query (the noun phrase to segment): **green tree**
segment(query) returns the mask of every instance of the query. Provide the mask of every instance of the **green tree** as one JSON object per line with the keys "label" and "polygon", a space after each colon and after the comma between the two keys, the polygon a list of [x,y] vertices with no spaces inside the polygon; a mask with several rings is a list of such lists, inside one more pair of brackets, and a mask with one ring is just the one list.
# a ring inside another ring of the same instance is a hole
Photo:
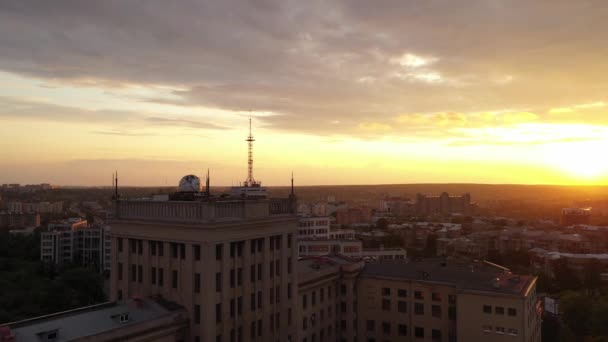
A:
{"label": "green tree", "polygon": [[561,297],[560,304],[562,313],[562,317],[565,324],[576,336],[587,336],[589,329],[592,312],[593,303],[592,299],[579,293],[571,292],[567,292]]}
{"label": "green tree", "polygon": [[583,277],[583,281],[585,288],[593,290],[599,288],[601,282],[600,275],[602,271],[601,265],[597,259],[592,259],[584,266]]}

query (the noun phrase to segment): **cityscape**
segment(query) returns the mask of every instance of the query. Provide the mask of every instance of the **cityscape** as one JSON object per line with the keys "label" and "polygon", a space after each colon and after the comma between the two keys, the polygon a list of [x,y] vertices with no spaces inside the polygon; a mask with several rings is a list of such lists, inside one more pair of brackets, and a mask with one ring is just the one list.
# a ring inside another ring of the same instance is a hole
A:
{"label": "cityscape", "polygon": [[0,3],[0,237],[0,342],[119,341],[182,342],[331,342],[443,341],[608,342],[608,161],[608,107],[604,37],[608,29],[608,6],[600,1],[542,1],[514,4],[498,1],[427,2],[407,1],[368,2],[214,1],[141,2],[8,1]]}

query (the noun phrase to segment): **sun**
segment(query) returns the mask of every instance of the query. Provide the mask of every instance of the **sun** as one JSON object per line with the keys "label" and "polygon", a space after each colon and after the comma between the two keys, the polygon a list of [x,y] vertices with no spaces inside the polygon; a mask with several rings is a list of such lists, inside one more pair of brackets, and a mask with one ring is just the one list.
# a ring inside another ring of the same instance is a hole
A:
{"label": "sun", "polygon": [[570,176],[577,183],[591,183],[600,181],[608,178],[608,158],[605,156],[608,151],[608,140],[591,140],[589,141],[571,142],[557,143],[548,145],[545,154],[547,163]]}

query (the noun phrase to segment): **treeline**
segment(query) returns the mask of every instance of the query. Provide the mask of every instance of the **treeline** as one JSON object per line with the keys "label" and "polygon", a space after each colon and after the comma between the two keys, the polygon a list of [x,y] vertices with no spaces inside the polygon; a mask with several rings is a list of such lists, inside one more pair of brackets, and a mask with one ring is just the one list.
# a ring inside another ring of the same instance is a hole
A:
{"label": "treeline", "polygon": [[50,265],[46,265],[39,260],[40,248],[40,239],[39,234],[28,236],[12,236],[5,233],[0,235],[0,323],[7,323],[102,302],[106,300],[103,288],[103,277],[93,270],[74,266],[65,267],[60,270]]}

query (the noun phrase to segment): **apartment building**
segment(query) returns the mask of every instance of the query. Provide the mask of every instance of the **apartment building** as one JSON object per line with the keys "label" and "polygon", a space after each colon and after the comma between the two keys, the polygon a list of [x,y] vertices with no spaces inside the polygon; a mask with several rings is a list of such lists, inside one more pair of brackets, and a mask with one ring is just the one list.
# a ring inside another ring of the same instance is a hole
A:
{"label": "apartment building", "polygon": [[367,264],[361,273],[358,285],[358,335],[366,337],[367,341],[540,341],[540,310],[536,297],[536,277],[512,275],[505,269],[486,263],[476,263],[464,264],[429,262],[418,262],[406,264],[384,263]]}
{"label": "apartment building", "polygon": [[72,220],[69,222],[54,224],[49,224],[49,230],[41,233],[41,260],[45,262],[53,263],[60,266],[66,264],[78,264],[87,266],[96,265],[100,271],[109,271],[111,267],[111,254],[112,256],[110,226],[93,226],[89,227],[86,220]]}
{"label": "apartment building", "polygon": [[364,262],[336,255],[330,255],[322,257],[310,257],[300,259],[297,264],[299,310],[297,315],[298,321],[298,341],[304,342],[337,341],[356,341],[357,317],[356,283],[358,274],[364,266]]}
{"label": "apartment building", "polygon": [[184,307],[190,322],[188,341],[294,341],[297,333],[295,318],[297,314],[297,286],[295,266],[297,255],[295,241],[298,223],[293,199],[241,198],[214,198],[207,197],[188,200],[153,201],[149,200],[116,200],[112,227],[112,248],[115,252],[112,259],[111,296],[113,300],[122,301],[135,297],[159,295]]}

